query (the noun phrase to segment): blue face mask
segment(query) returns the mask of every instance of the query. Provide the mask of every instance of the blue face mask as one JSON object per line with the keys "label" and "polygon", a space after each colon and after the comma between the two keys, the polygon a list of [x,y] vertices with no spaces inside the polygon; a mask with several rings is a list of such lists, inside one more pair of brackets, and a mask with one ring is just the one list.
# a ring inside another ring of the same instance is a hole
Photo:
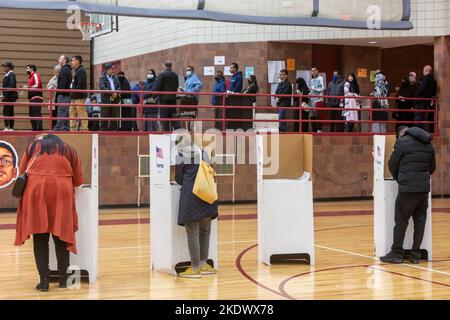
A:
{"label": "blue face mask", "polygon": [[332,80],[335,81],[337,80],[338,76],[334,74]]}

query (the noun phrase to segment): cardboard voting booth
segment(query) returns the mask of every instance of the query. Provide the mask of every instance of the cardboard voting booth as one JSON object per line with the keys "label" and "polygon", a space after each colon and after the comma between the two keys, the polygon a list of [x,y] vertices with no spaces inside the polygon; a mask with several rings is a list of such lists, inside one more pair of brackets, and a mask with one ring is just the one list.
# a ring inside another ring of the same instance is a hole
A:
{"label": "cardboard voting booth", "polygon": [[[391,156],[396,139],[396,136],[374,136],[374,148],[373,152],[374,158],[374,225],[375,253],[377,257],[383,256],[390,252],[393,241],[393,232],[395,224],[395,204],[398,191],[398,185],[389,172],[388,163]],[[432,222],[431,193],[430,193],[426,224],[424,236],[421,248],[422,250],[422,259],[427,260],[432,258]],[[414,225],[412,217],[405,235],[404,246],[405,250],[411,249],[413,241]]]}
{"label": "cardboard voting booth", "polygon": [[[95,283],[98,275],[98,222],[99,224],[98,212],[98,135],[83,135],[58,135],[63,141],[75,148],[82,164],[84,179],[83,185],[75,189],[75,197],[79,223],[79,229],[76,235],[78,255],[71,254],[70,259],[70,273],[74,276],[88,274],[89,279],[89,283]],[[50,240],[50,269],[52,273],[57,272],[57,265],[53,240]]]}
{"label": "cardboard voting booth", "polygon": [[257,137],[257,166],[258,210],[258,257],[260,261],[268,265],[281,260],[307,260],[312,266],[315,262],[314,249],[313,193],[312,181],[313,163],[313,140],[311,135],[284,135],[261,133]]}
{"label": "cardboard voting booth", "polygon": [[[174,181],[174,175],[177,152],[175,145],[176,135],[150,135],[150,234],[151,246],[152,268],[155,271],[170,273],[174,275],[184,271],[190,264],[190,258],[185,227],[179,226],[177,222],[181,186]],[[218,263],[217,252],[217,219],[212,221],[211,230],[209,254],[209,263],[217,268]]]}

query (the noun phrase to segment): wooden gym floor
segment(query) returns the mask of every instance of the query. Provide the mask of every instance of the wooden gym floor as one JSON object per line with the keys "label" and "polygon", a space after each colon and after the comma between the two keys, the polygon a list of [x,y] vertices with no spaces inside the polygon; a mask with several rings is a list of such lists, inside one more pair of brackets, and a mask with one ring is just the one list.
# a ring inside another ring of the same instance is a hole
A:
{"label": "wooden gym floor", "polygon": [[382,265],[373,255],[373,230],[372,205],[371,201],[326,203],[315,203],[315,216],[316,265],[312,267],[307,265],[291,264],[267,266],[257,262],[257,232],[256,205],[228,205],[220,207],[219,236],[219,271],[217,275],[204,277],[200,280],[181,279],[167,274],[151,272],[150,267],[149,218],[148,209],[103,210],[100,214],[100,276],[96,284],[82,283],[80,289],[59,289],[52,283],[49,293],[39,293],[34,289],[37,279],[31,241],[18,248],[13,246],[15,214],[0,214],[0,299],[247,299],[450,299],[450,200],[433,200],[433,262],[423,262],[419,265]]}

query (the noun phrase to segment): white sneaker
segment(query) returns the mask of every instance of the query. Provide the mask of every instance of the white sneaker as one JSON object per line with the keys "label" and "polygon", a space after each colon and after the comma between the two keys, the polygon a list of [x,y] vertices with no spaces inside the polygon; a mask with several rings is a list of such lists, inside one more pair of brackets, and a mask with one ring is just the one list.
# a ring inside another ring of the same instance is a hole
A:
{"label": "white sneaker", "polygon": [[4,128],[3,131],[5,132],[9,131],[9,128]]}

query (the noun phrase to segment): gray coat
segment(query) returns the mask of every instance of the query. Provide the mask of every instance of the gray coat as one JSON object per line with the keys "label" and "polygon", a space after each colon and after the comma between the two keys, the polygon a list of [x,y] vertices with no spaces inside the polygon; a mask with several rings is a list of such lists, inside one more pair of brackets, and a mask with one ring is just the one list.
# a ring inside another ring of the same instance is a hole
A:
{"label": "gray coat", "polygon": [[177,159],[176,173],[175,178],[176,182],[181,186],[181,190],[178,217],[178,225],[183,226],[187,223],[200,221],[202,218],[210,216],[212,219],[216,219],[218,215],[218,203],[217,201],[212,204],[210,204],[202,200],[192,193],[200,161],[199,154],[192,152],[190,157],[186,157],[186,153],[183,155],[180,153]]}
{"label": "gray coat", "polygon": [[[344,96],[344,87],[345,83],[342,79],[338,79],[338,80],[329,82],[326,95],[333,96]],[[333,98],[329,98],[327,99],[326,100],[326,105],[329,107],[339,107],[341,99]]]}

